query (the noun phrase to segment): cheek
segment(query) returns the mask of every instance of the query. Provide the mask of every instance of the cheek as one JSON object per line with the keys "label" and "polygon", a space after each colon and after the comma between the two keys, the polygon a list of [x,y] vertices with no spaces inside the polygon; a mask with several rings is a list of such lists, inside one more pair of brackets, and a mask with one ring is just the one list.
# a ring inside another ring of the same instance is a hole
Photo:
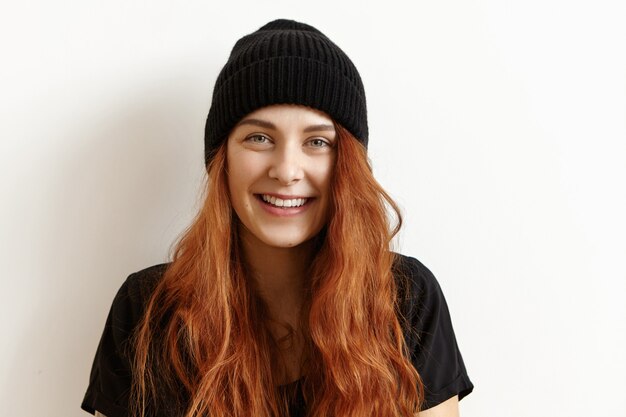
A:
{"label": "cheek", "polygon": [[245,180],[241,176],[241,171],[237,171],[234,173],[229,173],[228,183],[231,207],[238,218],[245,218],[246,214],[249,210],[250,202],[246,197],[247,193],[247,188],[245,185]]}
{"label": "cheek", "polygon": [[261,178],[262,172],[262,165],[259,160],[252,155],[245,152],[235,152],[228,155],[228,182],[232,206],[239,215],[243,214],[242,210],[246,211],[250,209],[252,202],[250,192],[256,182]]}
{"label": "cheek", "polygon": [[228,173],[229,185],[232,191],[240,189],[244,187],[250,175],[249,168],[249,164],[244,156],[241,152],[228,153]]}
{"label": "cheek", "polygon": [[229,172],[232,176],[240,181],[249,181],[253,180],[261,175],[266,164],[263,157],[252,152],[241,151],[239,152],[235,152],[229,156],[228,162]]}
{"label": "cheek", "polygon": [[323,191],[328,191],[331,183],[334,171],[334,166],[333,161],[327,161],[324,163],[317,164],[312,172],[314,180],[316,184],[317,188]]}

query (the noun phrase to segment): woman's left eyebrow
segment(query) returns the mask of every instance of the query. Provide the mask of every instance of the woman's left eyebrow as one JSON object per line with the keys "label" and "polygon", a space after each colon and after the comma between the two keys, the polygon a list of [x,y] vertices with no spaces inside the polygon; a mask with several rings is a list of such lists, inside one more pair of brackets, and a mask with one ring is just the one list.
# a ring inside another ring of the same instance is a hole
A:
{"label": "woman's left eyebrow", "polygon": [[317,125],[313,125],[309,126],[302,131],[304,132],[308,132],[327,131],[334,131],[335,129],[333,125],[325,124],[319,124]]}
{"label": "woman's left eyebrow", "polygon": [[251,118],[247,119],[244,119],[240,121],[236,124],[236,126],[245,125],[245,124],[257,126],[266,128],[276,130],[276,126],[272,123],[267,121],[256,119]]}

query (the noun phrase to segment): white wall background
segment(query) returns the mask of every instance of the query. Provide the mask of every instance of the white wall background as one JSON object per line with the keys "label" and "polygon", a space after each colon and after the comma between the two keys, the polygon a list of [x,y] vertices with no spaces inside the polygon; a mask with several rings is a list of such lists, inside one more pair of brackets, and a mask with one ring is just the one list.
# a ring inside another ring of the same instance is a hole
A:
{"label": "white wall background", "polygon": [[0,281],[0,416],[84,416],[79,408],[95,350],[113,294],[129,273],[167,259],[169,245],[192,218],[202,177],[203,127],[215,78],[236,39],[278,16],[299,19],[318,27],[347,51],[360,70],[368,93],[371,136],[370,153],[378,178],[404,208],[403,252],[419,257],[438,277],[448,299],[460,345],[476,391],[460,403],[463,416],[625,416],[626,286],[626,7],[622,1],[480,0],[394,2],[192,1],[39,1],[3,2],[0,8]]}

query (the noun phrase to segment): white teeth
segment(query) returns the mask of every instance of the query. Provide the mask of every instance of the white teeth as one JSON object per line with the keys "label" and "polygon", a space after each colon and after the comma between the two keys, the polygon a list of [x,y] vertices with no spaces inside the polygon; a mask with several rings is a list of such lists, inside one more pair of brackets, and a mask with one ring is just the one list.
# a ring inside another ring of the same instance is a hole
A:
{"label": "white teeth", "polygon": [[301,206],[306,203],[307,199],[306,198],[288,199],[284,200],[276,197],[263,194],[262,197],[263,201],[269,203],[278,207],[283,207],[288,208],[293,207],[297,207]]}

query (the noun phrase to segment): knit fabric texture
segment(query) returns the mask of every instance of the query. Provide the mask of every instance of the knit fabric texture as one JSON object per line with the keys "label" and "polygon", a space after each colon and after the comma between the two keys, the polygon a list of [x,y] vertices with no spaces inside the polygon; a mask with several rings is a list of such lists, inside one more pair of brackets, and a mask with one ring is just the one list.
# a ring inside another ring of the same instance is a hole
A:
{"label": "knit fabric texture", "polygon": [[228,60],[218,76],[213,92],[212,101],[205,128],[205,161],[208,166],[214,153],[240,119],[257,109],[274,104],[299,104],[323,111],[349,131],[367,148],[368,132],[366,102],[363,84],[356,67],[344,52],[320,31],[309,25],[291,20],[279,19],[266,24],[258,30],[238,40],[232,50]]}

